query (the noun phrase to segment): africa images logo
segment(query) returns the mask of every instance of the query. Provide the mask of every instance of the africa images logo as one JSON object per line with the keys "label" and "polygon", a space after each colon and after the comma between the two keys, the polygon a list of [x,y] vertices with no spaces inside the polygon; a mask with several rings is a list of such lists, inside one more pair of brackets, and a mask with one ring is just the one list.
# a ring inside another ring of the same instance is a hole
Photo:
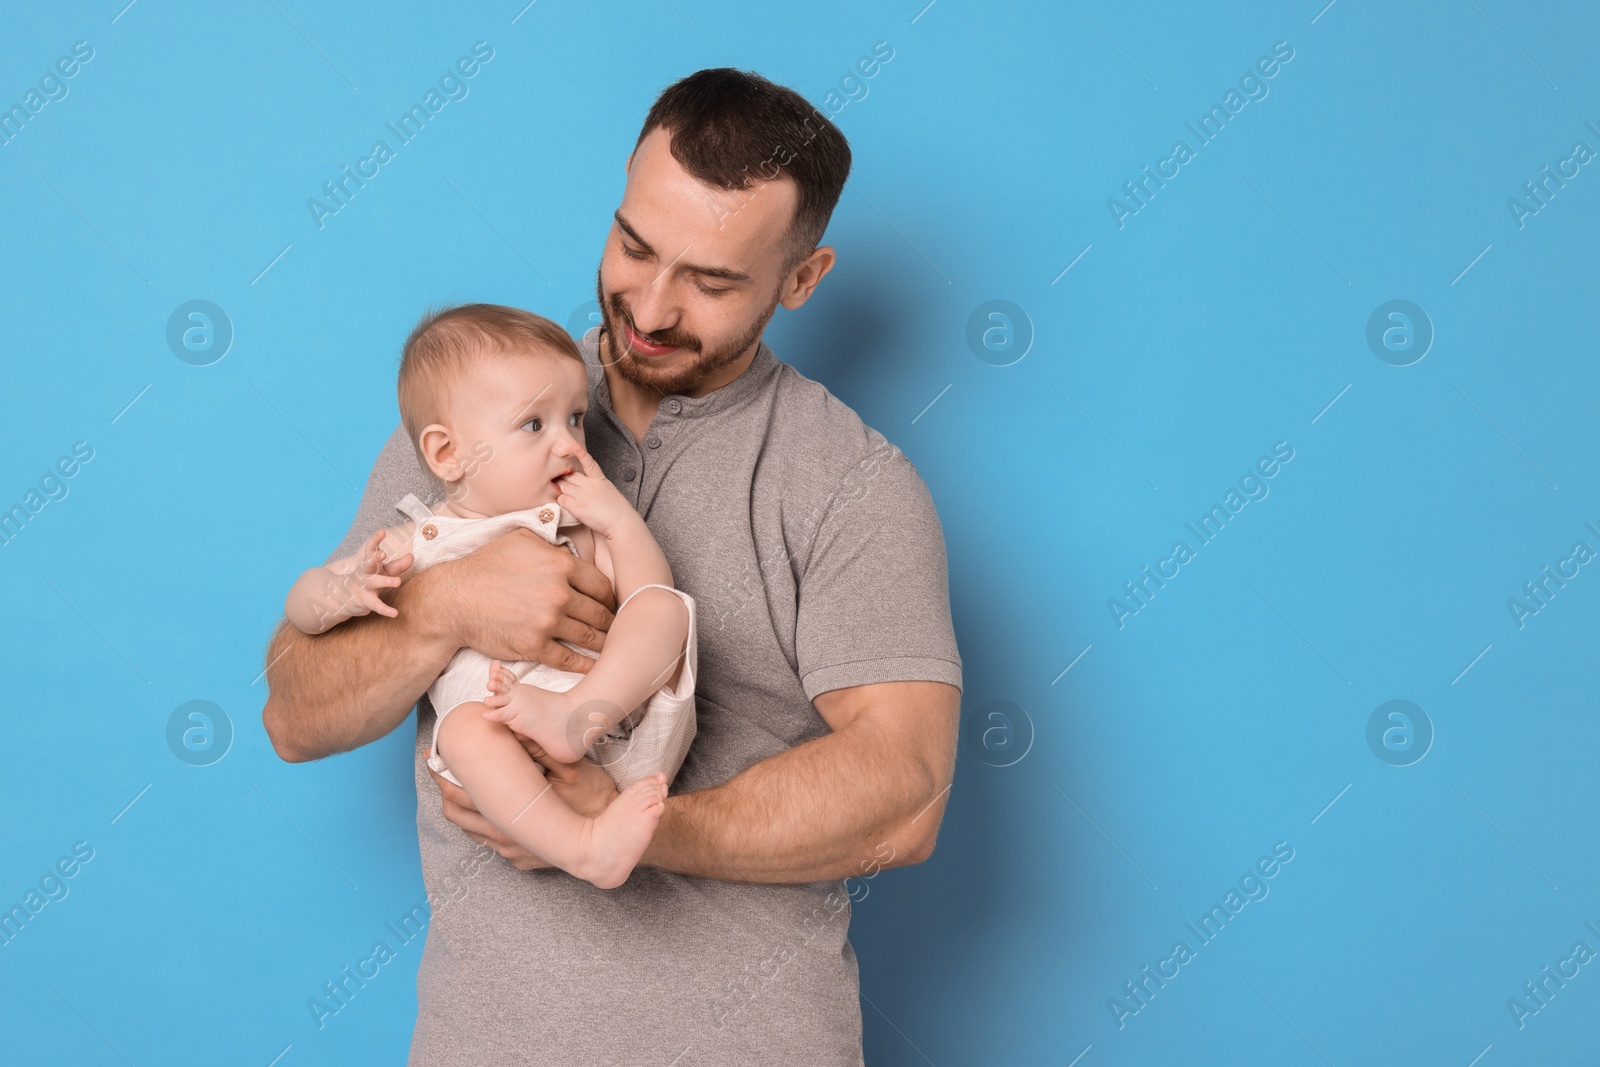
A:
{"label": "africa images logo", "polygon": [[1242,112],[1249,102],[1265,100],[1270,92],[1268,84],[1295,56],[1295,51],[1288,41],[1280,40],[1274,44],[1271,55],[1261,57],[1238,79],[1238,89],[1229,88],[1220,104],[1214,104],[1194,122],[1185,122],[1186,129],[1194,136],[1197,145],[1192,148],[1186,139],[1176,140],[1166,157],[1158,160],[1153,171],[1149,164],[1142,165],[1140,177],[1123,183],[1126,200],[1111,196],[1106,202],[1111,218],[1119,230],[1123,229],[1127,218],[1138,214],[1167,182],[1179,176],[1181,168],[1197,158],[1198,149],[1209,145],[1224,129],[1232,118]]}
{"label": "africa images logo", "polygon": [[469,80],[477,75],[495,56],[495,49],[484,40],[473,44],[471,56],[462,56],[438,78],[437,88],[429,87],[420,102],[414,103],[395,120],[384,124],[396,142],[393,147],[384,139],[376,140],[367,155],[357,160],[353,171],[349,164],[342,165],[339,177],[323,182],[323,198],[313,196],[307,200],[307,207],[318,230],[324,229],[326,218],[336,215],[351,203],[356,193],[379,175],[382,167],[397,158],[397,149],[408,144],[420,134],[432,117],[440,113],[448,103],[465,100],[470,91]]}

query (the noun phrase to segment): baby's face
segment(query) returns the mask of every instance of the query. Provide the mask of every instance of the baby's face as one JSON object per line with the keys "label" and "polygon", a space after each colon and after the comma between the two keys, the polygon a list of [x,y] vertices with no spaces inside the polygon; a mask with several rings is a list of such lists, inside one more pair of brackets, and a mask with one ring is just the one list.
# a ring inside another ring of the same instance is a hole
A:
{"label": "baby's face", "polygon": [[587,374],[582,363],[566,355],[542,351],[528,354],[496,355],[476,360],[450,393],[450,430],[463,477],[447,484],[451,501],[477,514],[491,515],[529,508],[554,501],[560,491],[552,480],[581,468],[575,451],[584,444],[583,418],[588,404]]}

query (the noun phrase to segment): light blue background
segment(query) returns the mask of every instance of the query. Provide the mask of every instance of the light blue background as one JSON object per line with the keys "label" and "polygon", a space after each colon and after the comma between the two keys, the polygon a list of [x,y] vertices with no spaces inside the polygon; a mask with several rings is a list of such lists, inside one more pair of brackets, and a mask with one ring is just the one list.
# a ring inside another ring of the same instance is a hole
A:
{"label": "light blue background", "polygon": [[[841,261],[801,313],[779,312],[767,336],[780,357],[822,382],[907,453],[930,485],[944,523],[965,681],[965,738],[936,856],[855,887],[867,1059],[871,1064],[1180,1063],[1547,1065],[1593,1062],[1600,966],[1587,966],[1519,1031],[1505,1002],[1600,924],[1595,824],[1600,567],[1588,566],[1519,630],[1506,601],[1600,523],[1594,294],[1600,173],[1590,164],[1519,230],[1506,202],[1600,123],[1594,7],[1493,1],[1206,4],[813,3],[770,14],[732,3],[391,5],[112,3],[14,7],[0,40],[0,103],[13,104],[78,39],[96,55],[0,154],[5,381],[0,506],[10,507],[79,439],[96,455],[0,554],[8,723],[0,902],[9,908],[78,840],[96,855],[0,954],[0,1008],[7,1061],[103,1064],[401,1062],[415,1011],[416,942],[319,1032],[305,1001],[419,900],[409,723],[367,749],[307,766],[279,763],[260,725],[262,651],[289,581],[338,541],[395,414],[392,373],[403,336],[429,303],[475,299],[527,306],[564,322],[587,300],[626,157],[654,93],[692,69],[730,64],[759,70],[819,103],[879,40],[895,55],[838,116],[856,165],[828,235]],[[305,204],[480,39],[495,59],[320,231]],[[1280,840],[1296,850],[1269,888],[1120,1030],[1107,1004]],[[1106,605],[1279,440],[1295,459],[1122,630]],[[1105,204],[1281,40],[1295,58],[1121,230]],[[188,366],[165,346],[167,316],[191,298],[225,307],[237,336],[220,363]],[[168,715],[194,698],[216,702],[235,728],[231,751],[209,768],[185,765],[166,746]],[[1424,307],[1437,335],[1421,362],[1394,368],[1366,347],[1368,314],[1397,297]],[[1391,767],[1367,748],[1367,717],[1391,698],[1417,702],[1437,733],[1420,763]],[[1035,336],[1024,359],[996,368],[967,348],[968,315],[993,298],[1022,306]],[[987,701],[1015,702],[1027,754],[1007,767],[980,743]]]}

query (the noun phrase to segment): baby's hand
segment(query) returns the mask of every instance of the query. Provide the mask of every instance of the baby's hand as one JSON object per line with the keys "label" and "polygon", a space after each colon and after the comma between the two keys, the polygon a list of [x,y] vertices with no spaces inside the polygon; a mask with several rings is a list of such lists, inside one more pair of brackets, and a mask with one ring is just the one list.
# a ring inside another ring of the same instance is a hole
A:
{"label": "baby's hand", "polygon": [[620,522],[638,518],[638,513],[616,487],[609,481],[593,458],[580,446],[575,445],[575,456],[582,469],[558,480],[561,491],[556,501],[592,530],[609,539]]}
{"label": "baby's hand", "polygon": [[338,606],[349,618],[376,612],[387,617],[397,617],[397,610],[383,601],[377,590],[400,586],[402,574],[412,565],[413,555],[409,553],[390,561],[381,546],[387,531],[380,529],[371,536],[351,558],[350,569],[336,574],[327,584],[329,595],[336,600]]}

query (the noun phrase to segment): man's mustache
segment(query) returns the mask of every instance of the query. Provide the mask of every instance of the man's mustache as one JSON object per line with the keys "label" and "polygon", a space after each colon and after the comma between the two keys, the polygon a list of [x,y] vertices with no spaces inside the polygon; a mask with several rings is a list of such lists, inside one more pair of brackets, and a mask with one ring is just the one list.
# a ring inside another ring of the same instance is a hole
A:
{"label": "man's mustache", "polygon": [[648,334],[638,330],[633,324],[631,316],[624,305],[614,297],[610,309],[614,318],[626,324],[645,340],[655,344],[674,346],[698,352],[701,347],[697,337],[677,330],[658,331],[654,334]]}

